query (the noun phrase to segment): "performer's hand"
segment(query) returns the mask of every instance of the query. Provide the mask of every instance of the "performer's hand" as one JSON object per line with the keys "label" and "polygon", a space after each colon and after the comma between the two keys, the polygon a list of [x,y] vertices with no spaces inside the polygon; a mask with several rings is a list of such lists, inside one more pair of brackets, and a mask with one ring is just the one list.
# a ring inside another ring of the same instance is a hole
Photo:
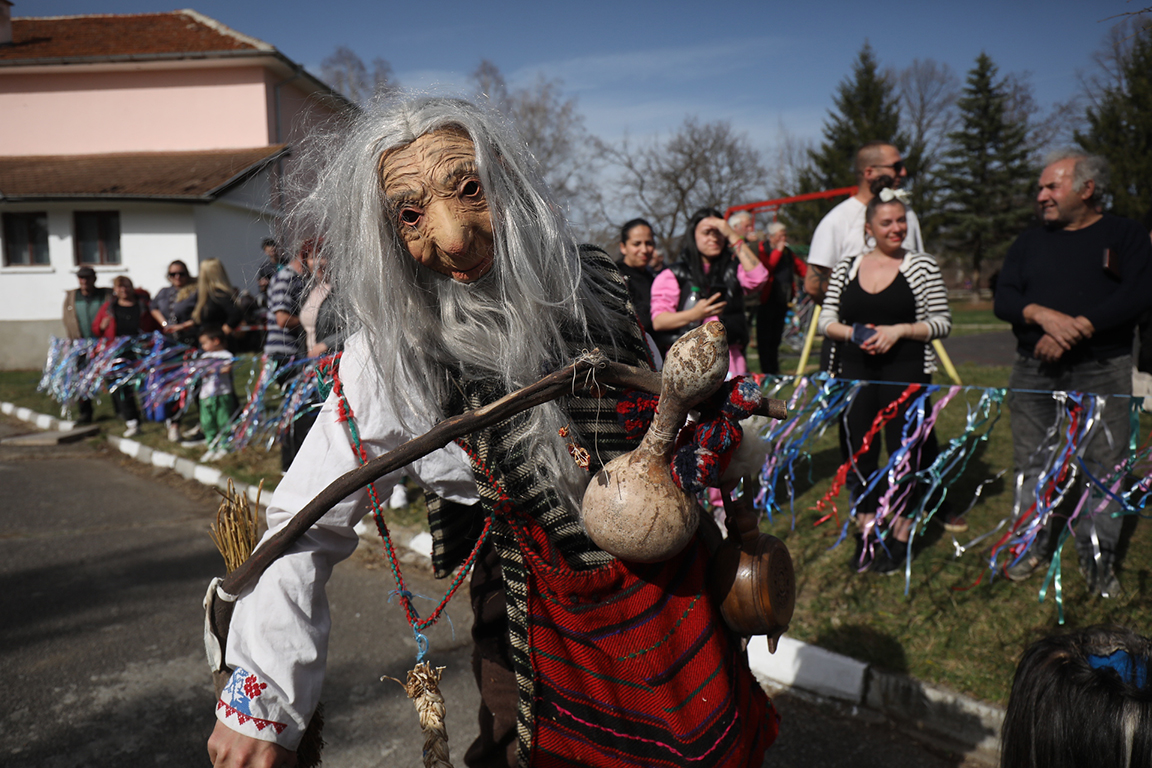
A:
{"label": "performer's hand", "polygon": [[901,326],[883,325],[878,326],[868,323],[868,327],[872,328],[877,332],[861,345],[861,349],[869,354],[877,355],[887,353],[902,336]]}
{"label": "performer's hand", "polygon": [[326,343],[322,342],[318,342],[309,348],[308,353],[308,357],[318,357],[324,355],[329,351]]}
{"label": "performer's hand", "polygon": [[294,768],[297,762],[296,753],[276,744],[246,736],[229,728],[218,720],[208,743],[208,752],[214,768]]}
{"label": "performer's hand", "polygon": [[106,315],[101,321],[99,325],[99,329],[101,332],[106,331],[111,321],[111,317]]}
{"label": "performer's hand", "polygon": [[1045,334],[1037,344],[1034,349],[1034,356],[1039,359],[1046,362],[1055,362],[1061,357],[1065,350],[1052,336]]}

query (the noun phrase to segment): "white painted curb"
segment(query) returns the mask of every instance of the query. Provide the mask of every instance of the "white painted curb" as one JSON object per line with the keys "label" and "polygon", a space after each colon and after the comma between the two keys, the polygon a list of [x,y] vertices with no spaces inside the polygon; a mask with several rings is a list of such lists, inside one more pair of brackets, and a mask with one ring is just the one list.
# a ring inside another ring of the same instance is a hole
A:
{"label": "white painted curb", "polygon": [[867,664],[785,636],[780,639],[775,654],[769,653],[765,636],[759,635],[750,639],[747,650],[751,670],[759,677],[781,686],[798,688],[823,696],[855,704],[862,703],[865,693]]}

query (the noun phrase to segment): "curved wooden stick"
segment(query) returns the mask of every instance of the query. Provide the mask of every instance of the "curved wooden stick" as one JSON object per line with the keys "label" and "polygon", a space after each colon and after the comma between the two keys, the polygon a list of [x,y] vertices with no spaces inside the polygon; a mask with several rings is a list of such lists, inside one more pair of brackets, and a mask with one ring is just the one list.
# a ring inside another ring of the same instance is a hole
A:
{"label": "curved wooden stick", "polygon": [[[307,530],[344,498],[381,477],[425,456],[458,438],[500,422],[534,406],[599,384],[632,388],[655,394],[660,392],[660,373],[608,361],[599,350],[594,350],[570,365],[547,376],[535,383],[507,395],[482,408],[443,420],[426,433],[385,454],[375,458],[337,478],[300,510],[287,525],[271,537],[244,562],[224,579],[219,588],[231,595],[237,595],[251,584]],[[786,418],[787,410],[784,401],[767,398],[755,412],[778,420]],[[226,606],[230,614],[231,602],[216,601],[218,610]],[[226,619],[217,626],[227,627]]]}

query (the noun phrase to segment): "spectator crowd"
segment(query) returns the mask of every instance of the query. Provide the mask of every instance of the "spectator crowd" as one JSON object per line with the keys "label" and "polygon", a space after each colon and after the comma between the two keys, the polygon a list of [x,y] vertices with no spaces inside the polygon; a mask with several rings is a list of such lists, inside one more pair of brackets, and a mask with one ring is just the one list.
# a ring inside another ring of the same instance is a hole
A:
{"label": "spectator crowd", "polygon": [[[890,455],[901,449],[908,399],[900,397],[908,383],[929,383],[939,361],[931,343],[948,335],[952,319],[940,267],[925,250],[918,219],[902,187],[908,175],[898,148],[879,139],[862,145],[855,155],[856,191],[825,215],[814,231],[806,261],[791,250],[786,225],[774,220],[758,231],[753,214],[704,208],[690,216],[677,253],[666,260],[657,250],[658,234],[645,218],[629,219],[620,229],[618,266],[653,355],[658,359],[684,334],[713,319],[723,322],[728,338],[730,376],[750,373],[750,349],[762,374],[779,375],[781,338],[802,297],[819,305],[816,326],[823,338],[818,369],[829,376],[868,382],[840,419],[841,458],[854,466],[847,480],[857,524],[851,567],[858,572],[894,573],[912,556],[907,543],[911,521],[888,503],[892,493],[885,482],[865,482],[877,469],[882,441]],[[1119,464],[1128,445],[1134,326],[1152,305],[1149,235],[1139,224],[1104,212],[1109,172],[1102,159],[1070,151],[1050,156],[1041,175],[1036,203],[1041,225],[1027,231],[1012,244],[997,280],[995,314],[1012,325],[1018,342],[1010,394],[1018,510],[1047,509],[1058,501],[1035,488],[1056,447],[1050,432],[1058,406],[1051,391],[1082,391],[1104,395],[1100,428],[1085,447],[1084,459],[1103,473]],[[77,270],[79,286],[65,297],[64,322],[69,338],[109,338],[159,332],[172,343],[200,349],[203,358],[221,361],[189,400],[199,404],[198,415],[177,403],[147,417],[165,421],[168,438],[189,447],[209,443],[208,461],[223,455],[210,444],[241,408],[230,373],[234,354],[258,351],[278,369],[276,384],[285,388],[300,371],[289,362],[340,351],[348,334],[337,312],[322,239],[311,238],[285,253],[274,239],[263,240],[255,296],[237,290],[220,260],[202,260],[194,277],[183,260],[169,263],[164,287],[152,296],[121,274],[110,288],[98,287],[92,267]],[[1120,523],[1104,493],[1091,498],[1104,512],[1087,517],[1090,530],[1076,539],[1083,572],[1092,589],[1105,597],[1116,594]],[[1010,580],[1022,580],[1050,563],[1054,540],[1044,526],[1004,571]],[[318,400],[303,408],[281,438],[281,469],[288,470],[315,418]],[[142,416],[131,385],[112,390],[112,401],[129,437],[138,432]],[[908,460],[911,473],[929,466],[938,454],[936,435],[930,430]],[[870,425],[885,409],[897,411],[874,441],[864,439]],[[966,521],[945,503],[943,521],[947,531],[965,531]],[[80,423],[92,420],[91,401],[76,402]]]}

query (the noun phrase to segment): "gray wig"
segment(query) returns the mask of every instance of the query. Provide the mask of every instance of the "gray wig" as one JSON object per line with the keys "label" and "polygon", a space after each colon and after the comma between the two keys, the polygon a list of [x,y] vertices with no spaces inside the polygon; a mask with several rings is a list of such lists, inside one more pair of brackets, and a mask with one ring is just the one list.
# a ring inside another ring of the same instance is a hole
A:
{"label": "gray wig", "polygon": [[1104,157],[1069,148],[1054,151],[1045,156],[1045,167],[1057,162],[1068,159],[1075,159],[1072,181],[1074,191],[1081,191],[1088,180],[1094,181],[1094,193],[1087,203],[1098,206],[1102,205],[1104,198],[1108,193],[1110,177],[1108,162]]}
{"label": "gray wig", "polygon": [[747,211],[737,211],[728,218],[728,222],[730,226],[735,227],[737,223],[752,219],[752,214]]}
{"label": "gray wig", "polygon": [[[447,399],[450,375],[464,370],[500,381],[509,391],[529,384],[564,364],[592,337],[611,338],[620,321],[599,299],[604,287],[601,276],[583,269],[578,248],[561,211],[542,181],[537,161],[505,121],[493,111],[462,100],[437,97],[403,97],[374,105],[341,127],[335,139],[319,142],[317,162],[301,164],[313,168],[315,184],[293,214],[298,230],[323,235],[330,279],[346,323],[366,334],[388,400],[439,420]],[[477,169],[492,219],[495,250],[494,267],[480,279],[466,285],[420,265],[408,252],[381,188],[379,169],[383,156],[441,128],[462,130],[475,145]],[[556,431],[567,422],[555,403],[531,411],[525,446],[542,459],[553,478],[561,481],[561,493],[577,506],[587,475],[575,467]]]}

